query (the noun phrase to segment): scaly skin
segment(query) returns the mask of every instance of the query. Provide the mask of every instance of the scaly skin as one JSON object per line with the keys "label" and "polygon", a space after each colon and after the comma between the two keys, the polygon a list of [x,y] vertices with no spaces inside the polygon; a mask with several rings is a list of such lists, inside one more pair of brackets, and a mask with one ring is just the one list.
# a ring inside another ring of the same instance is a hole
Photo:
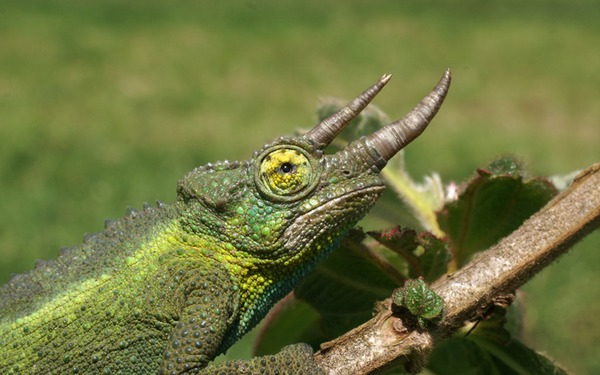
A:
{"label": "scaly skin", "polygon": [[[301,344],[288,347],[278,354],[245,361],[232,361],[217,365],[208,363],[222,353],[264,317],[270,307],[293,289],[296,283],[321,259],[331,251],[342,236],[369,210],[384,189],[379,173],[385,162],[367,137],[354,142],[337,154],[324,156],[322,150],[338,132],[324,136],[319,129],[332,124],[319,125],[305,136],[282,138],[264,147],[248,161],[215,163],[195,169],[179,182],[176,203],[130,212],[120,220],[107,223],[105,230],[87,239],[79,246],[64,250],[55,261],[41,262],[29,273],[16,276],[0,289],[0,374],[7,374],[166,374],[239,372],[256,373],[321,373],[313,362],[310,348]],[[352,111],[358,113],[390,78],[384,76],[358,104]],[[343,112],[334,122],[348,122]]]}

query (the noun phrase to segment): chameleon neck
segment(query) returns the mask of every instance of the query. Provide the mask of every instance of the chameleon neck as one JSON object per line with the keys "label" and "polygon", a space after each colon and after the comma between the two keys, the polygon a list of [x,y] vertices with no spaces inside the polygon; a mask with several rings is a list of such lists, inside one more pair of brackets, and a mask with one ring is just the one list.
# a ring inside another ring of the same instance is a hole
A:
{"label": "chameleon neck", "polygon": [[[218,350],[219,353],[223,353],[240,338],[246,333],[257,325],[264,317],[270,309],[275,304],[293,290],[297,283],[316,266],[318,262],[328,255],[338,246],[339,239],[330,243],[303,263],[302,267],[294,267],[289,270],[283,272],[284,277],[272,280],[266,280],[266,276],[249,276],[243,282],[248,285],[250,279],[257,279],[262,281],[262,285],[255,287],[259,289],[261,293],[249,293],[245,295],[242,290],[240,301],[240,311],[238,319],[230,327],[225,337]],[[271,274],[280,274],[285,268],[281,263],[274,266],[279,270]]]}

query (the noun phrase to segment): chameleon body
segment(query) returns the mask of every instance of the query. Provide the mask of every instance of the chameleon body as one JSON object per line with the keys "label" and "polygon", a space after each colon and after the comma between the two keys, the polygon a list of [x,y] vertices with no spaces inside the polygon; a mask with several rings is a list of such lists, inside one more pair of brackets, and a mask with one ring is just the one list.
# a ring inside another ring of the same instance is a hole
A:
{"label": "chameleon body", "polygon": [[450,77],[447,71],[434,90],[408,115],[370,135],[353,142],[337,153],[325,156],[323,150],[347,123],[361,111],[391,78],[387,74],[337,113],[321,122],[305,135],[278,139],[255,153],[251,159],[241,162],[221,162],[197,168],[178,182],[176,202],[129,212],[123,219],[106,223],[105,230],[87,238],[79,246],[63,250],[57,260],[38,263],[30,273],[14,276],[0,290],[0,374],[163,374],[208,373],[321,373],[312,359],[312,350],[303,344],[286,347],[276,355],[210,365],[211,360],[222,353],[263,318],[273,304],[290,292],[298,281],[335,247],[340,238],[370,209],[385,187],[379,173],[389,158],[422,132],[441,104],[448,88]]}

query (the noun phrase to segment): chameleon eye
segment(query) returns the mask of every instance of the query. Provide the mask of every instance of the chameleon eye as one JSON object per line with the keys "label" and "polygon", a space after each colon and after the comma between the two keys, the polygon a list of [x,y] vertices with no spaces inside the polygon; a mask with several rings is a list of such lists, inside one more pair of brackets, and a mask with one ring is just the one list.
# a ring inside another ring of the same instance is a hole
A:
{"label": "chameleon eye", "polygon": [[307,154],[305,150],[294,146],[281,146],[264,152],[259,158],[259,163],[255,178],[258,187],[262,193],[274,200],[281,201],[292,201],[300,198],[306,195],[316,186],[317,176],[315,165],[317,164],[311,156]]}

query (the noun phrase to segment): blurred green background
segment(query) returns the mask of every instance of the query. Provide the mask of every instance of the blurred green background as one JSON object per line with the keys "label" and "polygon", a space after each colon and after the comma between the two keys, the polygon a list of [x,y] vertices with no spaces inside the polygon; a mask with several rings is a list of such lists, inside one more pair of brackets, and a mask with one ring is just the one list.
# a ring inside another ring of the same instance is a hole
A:
{"label": "blurred green background", "polygon": [[[520,156],[537,175],[563,174],[600,160],[600,3],[596,1],[330,1],[143,1],[2,1],[0,13],[0,284],[13,272],[23,272],[33,267],[34,260],[55,258],[59,247],[79,244],[83,233],[101,230],[104,219],[120,217],[128,205],[139,208],[143,202],[173,201],[176,181],[195,166],[221,159],[245,159],[267,140],[313,124],[318,96],[352,97],[386,72],[396,75],[375,103],[392,116],[402,116],[432,87],[446,67],[452,68],[454,80],[448,99],[430,129],[407,149],[406,160],[414,177],[437,170],[445,181],[462,181],[495,155],[510,153]],[[576,373],[600,373],[600,235],[598,231],[524,287],[527,305],[524,336],[526,343],[546,352]]]}

